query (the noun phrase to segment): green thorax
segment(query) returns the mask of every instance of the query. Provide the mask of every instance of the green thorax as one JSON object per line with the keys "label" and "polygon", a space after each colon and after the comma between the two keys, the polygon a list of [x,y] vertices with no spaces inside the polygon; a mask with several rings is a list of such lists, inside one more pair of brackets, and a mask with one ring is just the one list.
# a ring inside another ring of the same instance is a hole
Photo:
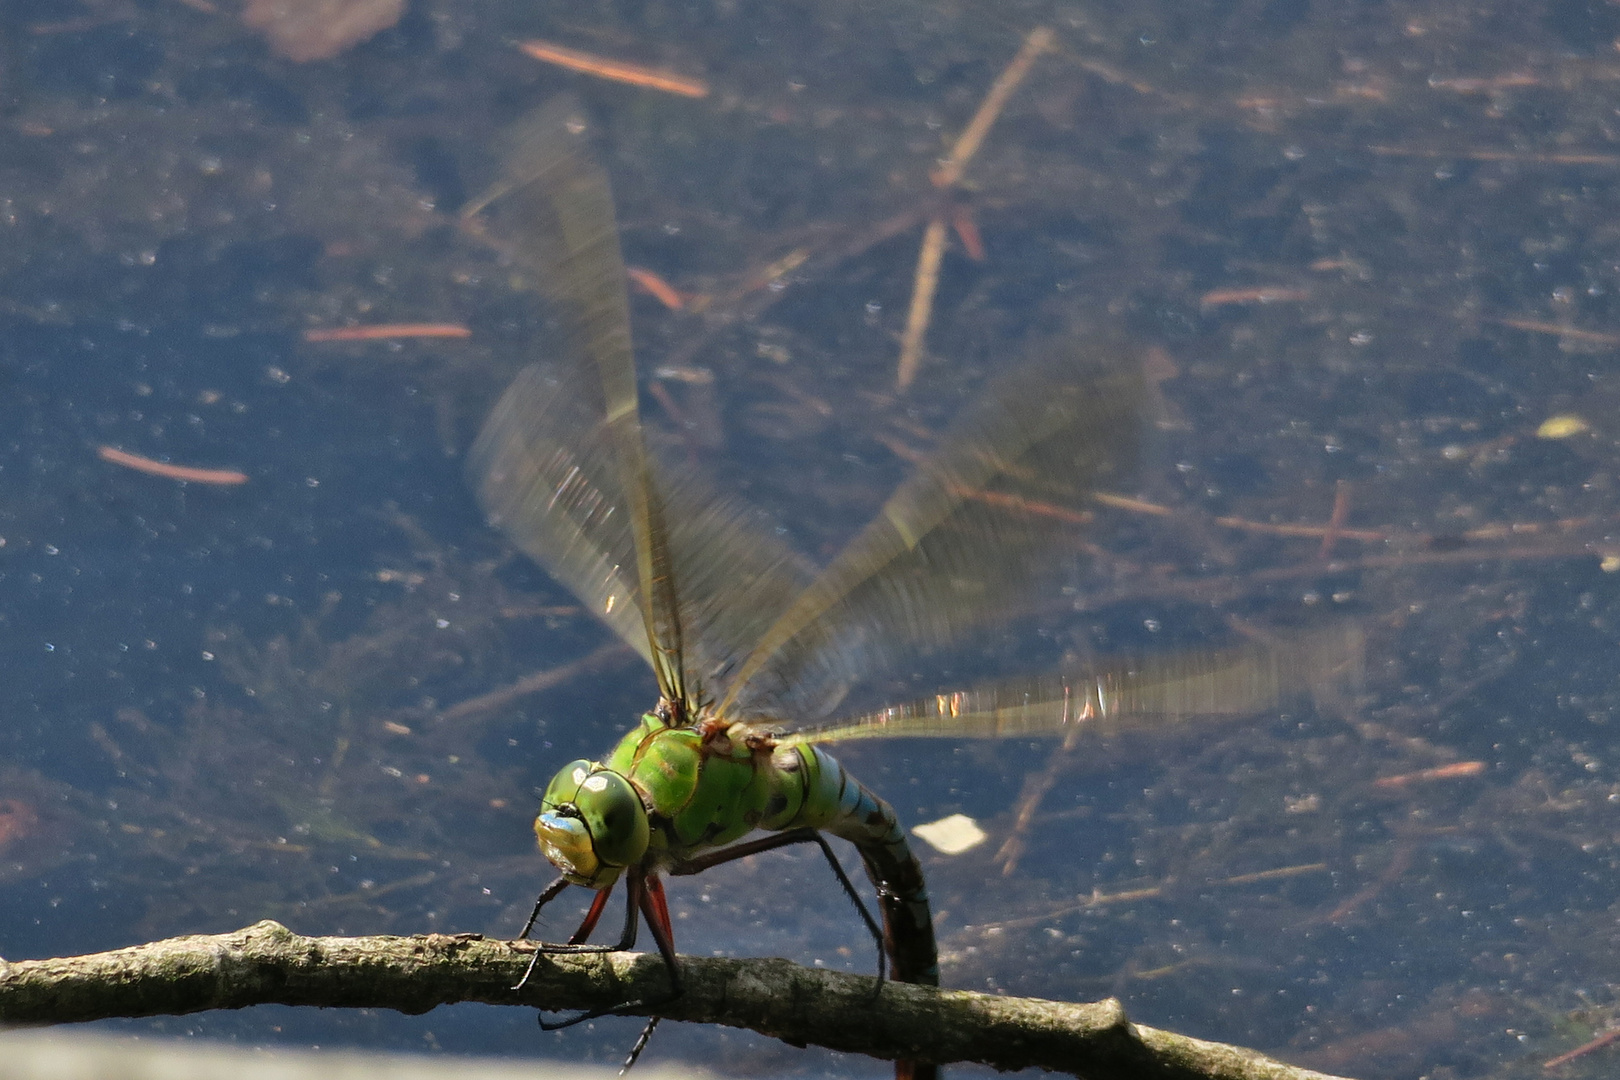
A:
{"label": "green thorax", "polygon": [[702,850],[730,843],[756,829],[777,830],[797,825],[808,791],[816,791],[823,755],[802,752],[800,748],[775,749],[772,739],[741,723],[718,729],[701,725],[674,727],[650,712],[616,746],[601,765],[629,779],[648,808],[651,830],[650,854],[669,859],[684,859]]}

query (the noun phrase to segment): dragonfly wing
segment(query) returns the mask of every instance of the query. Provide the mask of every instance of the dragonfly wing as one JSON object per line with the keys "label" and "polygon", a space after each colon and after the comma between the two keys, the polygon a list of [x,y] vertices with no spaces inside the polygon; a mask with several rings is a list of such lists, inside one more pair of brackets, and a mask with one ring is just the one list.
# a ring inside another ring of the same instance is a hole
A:
{"label": "dragonfly wing", "polygon": [[591,399],[576,384],[581,381],[578,369],[535,366],[522,370],[490,414],[469,456],[469,470],[485,514],[522,550],[566,586],[589,609],[652,664],[653,658],[641,603],[632,526],[619,483],[615,448],[598,414],[580,403]]}
{"label": "dragonfly wing", "polygon": [[777,536],[766,517],[741,501],[716,495],[694,470],[668,464],[656,470],[665,479],[672,559],[680,578],[689,667],[707,687],[727,686],[742,659],[812,579],[812,567]]}
{"label": "dragonfly wing", "polygon": [[978,400],[942,437],[941,447],[898,489],[875,518],[774,623],[742,665],[721,709],[744,714],[816,716],[835,689],[924,649],[957,641],[970,628],[1011,617],[1067,570],[1061,553],[1079,553],[1077,534],[1089,515],[1087,500],[1095,485],[1134,461],[1142,380],[1136,366],[1122,359],[1123,348],[1074,341],[1052,347],[991,384]]}
{"label": "dragonfly wing", "polygon": [[694,714],[702,701],[702,682],[733,667],[809,579],[787,548],[766,532],[740,504],[718,498],[690,471],[663,465],[649,452],[640,421],[623,270],[608,179],[584,146],[587,124],[577,102],[565,96],[540,108],[515,128],[500,179],[463,211],[470,215],[497,201],[517,251],[569,331],[553,348],[572,360],[522,371],[490,415],[470,457],[470,472],[486,511],[517,545],[560,580],[654,667],[662,694]]}
{"label": "dragonfly wing", "polygon": [[[565,585],[593,612],[652,663],[634,568],[636,553],[631,519],[618,480],[615,443],[599,416],[581,406],[581,369],[533,365],[521,371],[491,413],[469,456],[469,470],[486,515],[521,549]],[[694,688],[718,684],[810,580],[808,568],[767,527],[768,522],[740,502],[718,496],[694,471],[648,456],[669,525],[668,554],[680,583],[686,663]]]}
{"label": "dragonfly wing", "polygon": [[1199,651],[1112,662],[1080,670],[988,684],[967,691],[938,695],[792,734],[783,740],[787,744],[835,742],[861,738],[927,737],[992,738],[1064,733],[1080,727],[1106,735],[1161,726],[1194,717],[1255,714],[1272,710],[1297,697],[1359,684],[1364,654],[1361,630],[1352,624],[1311,632],[1282,645],[1249,644],[1224,650]]}
{"label": "dragonfly wing", "polygon": [[565,96],[542,106],[514,129],[502,174],[492,188],[463,211],[472,214],[498,199],[514,222],[519,249],[539,273],[541,283],[574,330],[574,345],[598,378],[600,412],[617,474],[618,510],[628,520],[634,559],[627,568],[634,579],[651,662],[665,700],[691,705],[683,655],[683,634],[673,569],[669,559],[664,506],[651,476],[639,418],[636,378],[624,274],[611,192],[606,173],[592,159],[584,143],[590,126],[577,101]]}

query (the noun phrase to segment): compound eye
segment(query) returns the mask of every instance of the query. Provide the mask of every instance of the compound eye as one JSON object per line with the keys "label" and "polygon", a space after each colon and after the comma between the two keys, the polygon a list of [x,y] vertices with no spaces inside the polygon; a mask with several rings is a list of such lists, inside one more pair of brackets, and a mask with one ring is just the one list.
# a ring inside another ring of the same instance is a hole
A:
{"label": "compound eye", "polygon": [[574,801],[592,838],[597,857],[604,866],[623,868],[636,864],[646,852],[650,835],[648,815],[637,791],[625,777],[606,769],[598,769],[583,779]]}
{"label": "compound eye", "polygon": [[548,785],[542,797],[543,810],[554,810],[575,802],[578,793],[581,787],[590,776],[595,766],[592,762],[580,758],[558,771]]}

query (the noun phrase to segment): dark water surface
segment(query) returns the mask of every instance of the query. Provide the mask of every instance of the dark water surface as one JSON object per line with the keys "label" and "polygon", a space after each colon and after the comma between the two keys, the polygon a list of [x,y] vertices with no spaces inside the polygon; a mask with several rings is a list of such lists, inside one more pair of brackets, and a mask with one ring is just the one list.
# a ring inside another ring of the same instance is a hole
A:
{"label": "dark water surface", "polygon": [[[449,707],[602,648],[609,636],[480,520],[460,461],[493,397],[557,333],[490,243],[458,228],[454,210],[490,177],[500,128],[559,89],[575,88],[601,123],[629,260],[712,302],[681,313],[633,296],[649,423],[682,434],[689,455],[776,516],[804,551],[823,559],[870,514],[932,432],[1033,337],[1121,330],[1155,351],[1165,375],[1151,453],[1126,494],[1174,511],[1106,509],[1074,550],[1099,549],[1027,627],[988,638],[983,653],[866,688],[875,701],[1094,653],[1229,640],[1233,618],[1264,627],[1354,615],[1370,639],[1364,693],[1319,708],[1103,745],[863,745],[840,756],[912,823],[971,814],[993,841],[958,857],[927,854],[948,986],[1072,999],[1121,996],[1136,1019],[1365,1078],[1527,1076],[1614,1021],[1620,968],[1620,757],[1614,750],[1620,615],[1617,458],[1620,269],[1617,8],[1581,3],[854,4],[609,3],[586,7],[415,0],[400,25],[335,60],[299,65],[271,56],[229,5],[157,0],[0,0],[0,878],[0,953],[11,959],[81,952],[276,918],[304,933],[516,932],[549,868],[532,849],[533,792],[563,761],[600,754],[655,693],[633,659],[609,659],[546,692],[461,716]],[[683,950],[872,968],[870,943],[814,856],[777,853],[676,883],[670,895]],[[275,1009],[108,1026],[272,1043],[401,1047],[617,1061],[636,1031],[628,1019],[545,1036],[522,1011],[462,1007],[415,1018]],[[946,253],[928,363],[906,397],[892,383],[922,221],[939,202],[927,175],[1030,28],[1045,24],[1059,40],[1011,102],[958,193],[983,232],[986,260]],[[649,1052],[737,1074],[883,1075],[886,1065],[673,1024]],[[714,92],[700,101],[586,79],[531,62],[509,43],[533,36],[707,76]],[[455,322],[466,340],[310,344],[305,330],[350,322]],[[104,444],[177,463],[242,469],[243,485],[180,484],[99,461]],[[1049,781],[1011,874],[995,856],[1031,776]],[[1324,526],[1341,499],[1343,533],[1330,543],[1253,526]],[[1603,1050],[1555,1075],[1610,1075]],[[1571,438],[1537,437],[1552,417],[1580,417]]]}

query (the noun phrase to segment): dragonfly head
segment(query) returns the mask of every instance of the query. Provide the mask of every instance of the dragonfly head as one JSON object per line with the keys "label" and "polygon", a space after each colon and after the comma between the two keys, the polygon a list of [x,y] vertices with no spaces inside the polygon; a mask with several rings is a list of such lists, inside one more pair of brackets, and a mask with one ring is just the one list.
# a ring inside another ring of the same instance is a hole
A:
{"label": "dragonfly head", "polygon": [[635,788],[623,775],[582,759],[562,768],[547,787],[534,828],[542,852],[570,882],[598,890],[612,886],[625,869],[637,863],[647,851],[650,834],[648,814]]}

